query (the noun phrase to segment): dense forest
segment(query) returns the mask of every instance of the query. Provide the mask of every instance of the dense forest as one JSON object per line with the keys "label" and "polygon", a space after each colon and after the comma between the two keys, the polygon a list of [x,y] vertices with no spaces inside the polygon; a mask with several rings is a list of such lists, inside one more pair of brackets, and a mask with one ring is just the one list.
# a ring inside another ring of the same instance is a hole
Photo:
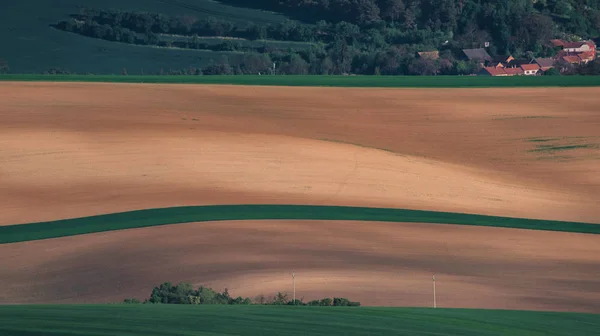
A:
{"label": "dense forest", "polygon": [[[552,38],[571,40],[597,37],[600,33],[600,0],[315,0],[258,0],[250,2],[238,0],[222,0],[234,5],[279,11],[294,19],[277,24],[238,23],[218,18],[198,19],[191,16],[173,17],[158,13],[130,12],[111,10],[84,9],[69,20],[54,24],[55,28],[96,38],[134,44],[245,53],[244,60],[235,64],[223,56],[205,69],[186,69],[169,72],[199,74],[233,74],[262,73],[301,74],[426,75],[448,74],[459,75],[471,74],[477,71],[477,64],[464,60],[462,48],[478,48],[489,42],[488,52],[493,56],[510,54],[517,58],[550,57],[557,51],[547,43]],[[439,59],[418,58],[415,52],[439,50]],[[294,46],[282,46],[281,41],[299,42]],[[220,37],[207,42],[208,37]]]}
{"label": "dense forest", "polygon": [[139,303],[150,304],[217,304],[238,305],[242,304],[283,305],[320,306],[360,306],[359,302],[351,301],[345,298],[326,298],[305,302],[301,299],[290,299],[288,294],[280,292],[271,297],[260,295],[253,300],[249,298],[237,297],[232,297],[226,288],[223,292],[218,292],[208,287],[200,286],[196,289],[190,284],[182,282],[176,285],[169,282],[165,282],[153,288],[149,298],[143,301],[133,298],[127,298],[122,303],[133,304]]}

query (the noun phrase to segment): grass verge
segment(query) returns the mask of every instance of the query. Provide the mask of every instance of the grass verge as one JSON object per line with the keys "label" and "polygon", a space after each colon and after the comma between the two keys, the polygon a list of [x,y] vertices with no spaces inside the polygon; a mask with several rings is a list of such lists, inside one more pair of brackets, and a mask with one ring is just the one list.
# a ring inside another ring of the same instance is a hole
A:
{"label": "grass verge", "polygon": [[431,223],[452,224],[542,230],[600,234],[600,224],[542,220],[455,213],[405,209],[304,205],[210,205],[149,209],[37,223],[0,226],[0,244],[28,241],[108,231],[192,222],[235,220],[263,220],[276,219],[299,220],[342,220]]}
{"label": "grass verge", "polygon": [[431,87],[435,88],[486,87],[579,87],[600,86],[600,76],[560,76],[556,77],[528,76],[501,77],[461,76],[318,76],[312,75],[300,76],[256,75],[234,76],[138,76],[104,75],[0,75],[0,81],[44,81],[67,82],[101,82],[124,83],[163,83],[257,85],[298,86],[366,87]]}
{"label": "grass verge", "polygon": [[475,335],[479,336],[510,335],[546,336],[551,335],[594,335],[600,328],[600,315],[589,314],[525,311],[454,309],[360,307],[356,308],[338,307],[235,306],[208,305],[202,306],[154,305],[12,305],[0,307],[0,334],[5,336],[62,335],[79,335],[88,336],[111,335],[147,336],[190,335],[429,335]]}

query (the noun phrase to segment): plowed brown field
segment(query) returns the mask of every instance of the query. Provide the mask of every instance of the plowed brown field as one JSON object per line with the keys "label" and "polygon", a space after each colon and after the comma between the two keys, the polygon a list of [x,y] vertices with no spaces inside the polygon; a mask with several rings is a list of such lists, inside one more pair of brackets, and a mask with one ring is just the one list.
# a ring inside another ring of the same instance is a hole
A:
{"label": "plowed brown field", "polygon": [[0,302],[54,302],[58,303],[119,301],[126,297],[147,298],[153,286],[167,280],[184,281],[207,285],[219,290],[228,287],[232,295],[255,296],[261,294],[269,296],[279,291],[292,292],[290,271],[295,271],[297,297],[307,300],[331,295],[351,298],[367,305],[427,306],[432,304],[432,274],[436,272],[437,302],[440,307],[471,307],[585,311],[600,312],[600,245],[596,235],[445,225],[393,223],[318,221],[233,221],[229,222],[197,223],[110,232],[15,244],[0,245],[0,276],[4,285],[0,291]]}
{"label": "plowed brown field", "polygon": [[[0,83],[0,225],[23,223],[146,208],[203,204],[270,203],[380,206],[566,220],[600,222],[600,121],[598,88],[472,89],[374,89],[55,83]],[[244,238],[256,226],[256,236],[263,233],[265,223],[234,222],[125,231],[0,246],[0,272],[0,302],[77,302],[145,295],[156,282],[185,280],[231,288],[245,296],[279,291],[291,266],[306,276],[305,295],[324,295],[335,290],[367,304],[427,305],[430,273],[437,270],[448,286],[440,301],[449,306],[597,310],[598,283],[583,279],[598,269],[597,236],[495,229],[363,223],[359,226],[313,222],[269,224],[266,242]],[[197,250],[189,236],[205,239],[204,234],[222,241],[220,253]],[[487,237],[506,254],[486,253]],[[454,255],[430,247],[437,244],[451,244]],[[378,247],[389,244],[383,257],[363,246]],[[39,292],[29,297],[16,296],[32,286]],[[297,255],[283,243],[292,240],[300,248]],[[284,279],[261,285],[282,274]],[[292,235],[306,225],[303,235]],[[396,279],[403,271],[408,280]]]}

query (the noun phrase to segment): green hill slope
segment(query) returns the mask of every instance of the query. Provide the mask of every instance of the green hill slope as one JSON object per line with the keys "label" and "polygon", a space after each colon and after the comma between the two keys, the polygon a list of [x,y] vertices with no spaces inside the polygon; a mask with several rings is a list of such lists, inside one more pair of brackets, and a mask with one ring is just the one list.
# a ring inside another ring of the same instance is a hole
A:
{"label": "green hill slope", "polygon": [[350,307],[233,306],[210,305],[200,306],[152,305],[12,305],[0,307],[0,334],[4,336],[71,335],[93,336],[108,335],[150,336],[189,335],[383,335],[437,335],[475,335],[480,336],[503,335],[517,336],[580,335],[595,335],[600,328],[600,315],[546,312],[451,309]]}
{"label": "green hill slope", "polygon": [[600,234],[600,225],[595,224],[503,217],[404,209],[301,205],[214,205],[210,206],[196,206],[150,209],[94,216],[38,223],[4,226],[0,226],[0,244],[68,236],[98,232],[202,221],[281,219],[298,220],[347,220],[454,224],[527,229]]}
{"label": "green hill slope", "polygon": [[187,0],[183,1],[163,0],[65,0],[57,1],[35,0],[21,0],[4,3],[0,12],[0,40],[2,44],[0,51],[0,59],[4,59],[9,63],[11,73],[39,73],[52,68],[67,69],[72,72],[83,73],[118,74],[125,68],[131,73],[140,73],[143,68],[148,73],[156,73],[157,69],[178,69],[192,67],[203,67],[225,55],[234,63],[240,55],[235,53],[198,50],[184,50],[131,45],[90,38],[54,29],[50,25],[69,18],[69,15],[78,13],[81,8],[88,7],[129,11],[145,11],[177,16],[189,15],[198,18],[208,17],[223,18],[234,21],[254,21],[274,23],[284,20],[283,16],[263,11],[233,7],[209,0]]}

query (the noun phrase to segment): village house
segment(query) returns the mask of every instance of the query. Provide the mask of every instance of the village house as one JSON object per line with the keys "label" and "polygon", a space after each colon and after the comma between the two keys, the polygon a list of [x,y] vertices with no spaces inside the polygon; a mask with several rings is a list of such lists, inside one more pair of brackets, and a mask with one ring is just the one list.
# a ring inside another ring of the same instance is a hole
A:
{"label": "village house", "polygon": [[508,56],[498,56],[492,57],[492,61],[490,62],[489,66],[500,67],[504,67],[514,59],[515,58],[510,55]]}
{"label": "village house", "polygon": [[533,76],[538,75],[541,69],[539,65],[535,63],[532,63],[528,64],[522,64],[520,67],[520,68],[523,72],[523,74],[529,76]]}
{"label": "village house", "polygon": [[503,67],[484,67],[479,71],[478,75],[483,76],[508,76],[508,75]]}
{"label": "village house", "polygon": [[576,53],[587,52],[591,51],[591,49],[590,45],[586,42],[581,41],[583,42],[571,42],[565,43],[562,47],[565,52],[570,53]]}
{"label": "village house", "polygon": [[580,64],[582,63],[582,59],[577,55],[569,55],[567,56],[562,56],[558,61],[564,65],[575,64]]}
{"label": "village house", "polygon": [[463,52],[468,60],[474,61],[478,61],[481,65],[485,65],[487,62],[491,62],[492,60],[491,56],[490,56],[484,48],[479,48],[475,49],[463,49]]}
{"label": "village house", "polygon": [[507,74],[509,76],[524,75],[524,72],[522,68],[520,67],[506,67],[508,68],[504,68],[504,70]]}
{"label": "village house", "polygon": [[560,63],[575,64],[587,63],[591,61],[595,60],[597,55],[596,44],[592,41],[567,42],[560,40],[550,40],[551,44],[562,49],[557,53],[556,58]]}
{"label": "village house", "polygon": [[541,71],[544,72],[551,68],[553,68],[556,61],[555,59],[551,58],[535,58],[534,61],[537,65],[539,65]]}
{"label": "village house", "polygon": [[562,48],[565,44],[567,42],[562,41],[564,40],[556,39],[552,39],[551,41],[550,39],[550,44],[555,47],[559,47]]}

